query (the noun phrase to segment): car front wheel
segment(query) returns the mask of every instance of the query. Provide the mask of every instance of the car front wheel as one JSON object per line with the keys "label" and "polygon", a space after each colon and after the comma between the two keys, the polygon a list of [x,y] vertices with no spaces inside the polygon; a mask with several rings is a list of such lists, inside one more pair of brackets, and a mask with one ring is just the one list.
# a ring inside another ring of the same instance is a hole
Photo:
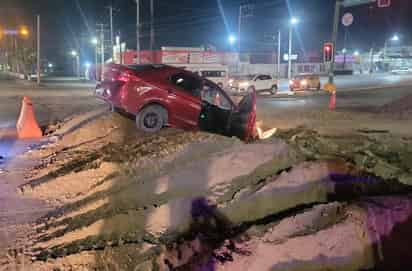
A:
{"label": "car front wheel", "polygon": [[167,112],[162,106],[158,105],[151,105],[146,107],[137,114],[136,118],[136,122],[137,128],[145,132],[154,133],[155,133],[161,130],[167,123]]}

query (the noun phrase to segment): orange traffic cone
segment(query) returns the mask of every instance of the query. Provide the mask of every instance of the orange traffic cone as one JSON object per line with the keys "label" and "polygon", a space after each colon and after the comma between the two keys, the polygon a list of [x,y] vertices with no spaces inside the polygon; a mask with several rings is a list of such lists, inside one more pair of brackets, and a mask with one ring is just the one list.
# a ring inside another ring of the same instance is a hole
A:
{"label": "orange traffic cone", "polygon": [[329,105],[329,109],[330,111],[334,111],[336,108],[336,91],[334,91],[331,93]]}
{"label": "orange traffic cone", "polygon": [[27,97],[23,98],[22,106],[19,118],[16,126],[17,128],[17,134],[19,139],[34,139],[41,138],[42,136],[42,132],[38,124],[34,114],[33,107],[31,100]]}

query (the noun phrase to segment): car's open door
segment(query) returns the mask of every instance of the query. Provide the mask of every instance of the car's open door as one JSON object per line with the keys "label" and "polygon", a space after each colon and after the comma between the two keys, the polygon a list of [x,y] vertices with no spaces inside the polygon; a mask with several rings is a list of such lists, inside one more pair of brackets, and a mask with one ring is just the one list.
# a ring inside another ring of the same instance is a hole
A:
{"label": "car's open door", "polygon": [[238,105],[237,110],[232,113],[229,125],[230,125],[230,130],[229,134],[232,136],[235,136],[242,139],[246,141],[251,141],[257,137],[256,116],[256,91],[252,91],[243,98]]}

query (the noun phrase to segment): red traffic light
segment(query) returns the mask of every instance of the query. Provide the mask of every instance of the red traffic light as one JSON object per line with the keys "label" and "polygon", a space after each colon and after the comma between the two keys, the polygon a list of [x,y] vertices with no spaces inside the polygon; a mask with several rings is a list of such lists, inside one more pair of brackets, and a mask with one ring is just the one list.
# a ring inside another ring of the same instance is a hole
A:
{"label": "red traffic light", "polygon": [[331,62],[333,58],[333,44],[331,43],[325,43],[323,48],[324,52],[323,51],[324,55],[324,62]]}
{"label": "red traffic light", "polygon": [[391,0],[378,0],[378,7],[382,8],[389,7],[390,7],[391,3]]}

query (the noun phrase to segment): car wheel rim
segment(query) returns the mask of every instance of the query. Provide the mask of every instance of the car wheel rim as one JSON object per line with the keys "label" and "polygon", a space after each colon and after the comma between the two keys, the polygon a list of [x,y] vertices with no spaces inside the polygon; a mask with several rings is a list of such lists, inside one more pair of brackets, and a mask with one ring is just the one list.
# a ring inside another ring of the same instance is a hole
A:
{"label": "car wheel rim", "polygon": [[156,128],[159,121],[159,118],[157,114],[153,113],[149,113],[143,118],[144,126],[150,129]]}

